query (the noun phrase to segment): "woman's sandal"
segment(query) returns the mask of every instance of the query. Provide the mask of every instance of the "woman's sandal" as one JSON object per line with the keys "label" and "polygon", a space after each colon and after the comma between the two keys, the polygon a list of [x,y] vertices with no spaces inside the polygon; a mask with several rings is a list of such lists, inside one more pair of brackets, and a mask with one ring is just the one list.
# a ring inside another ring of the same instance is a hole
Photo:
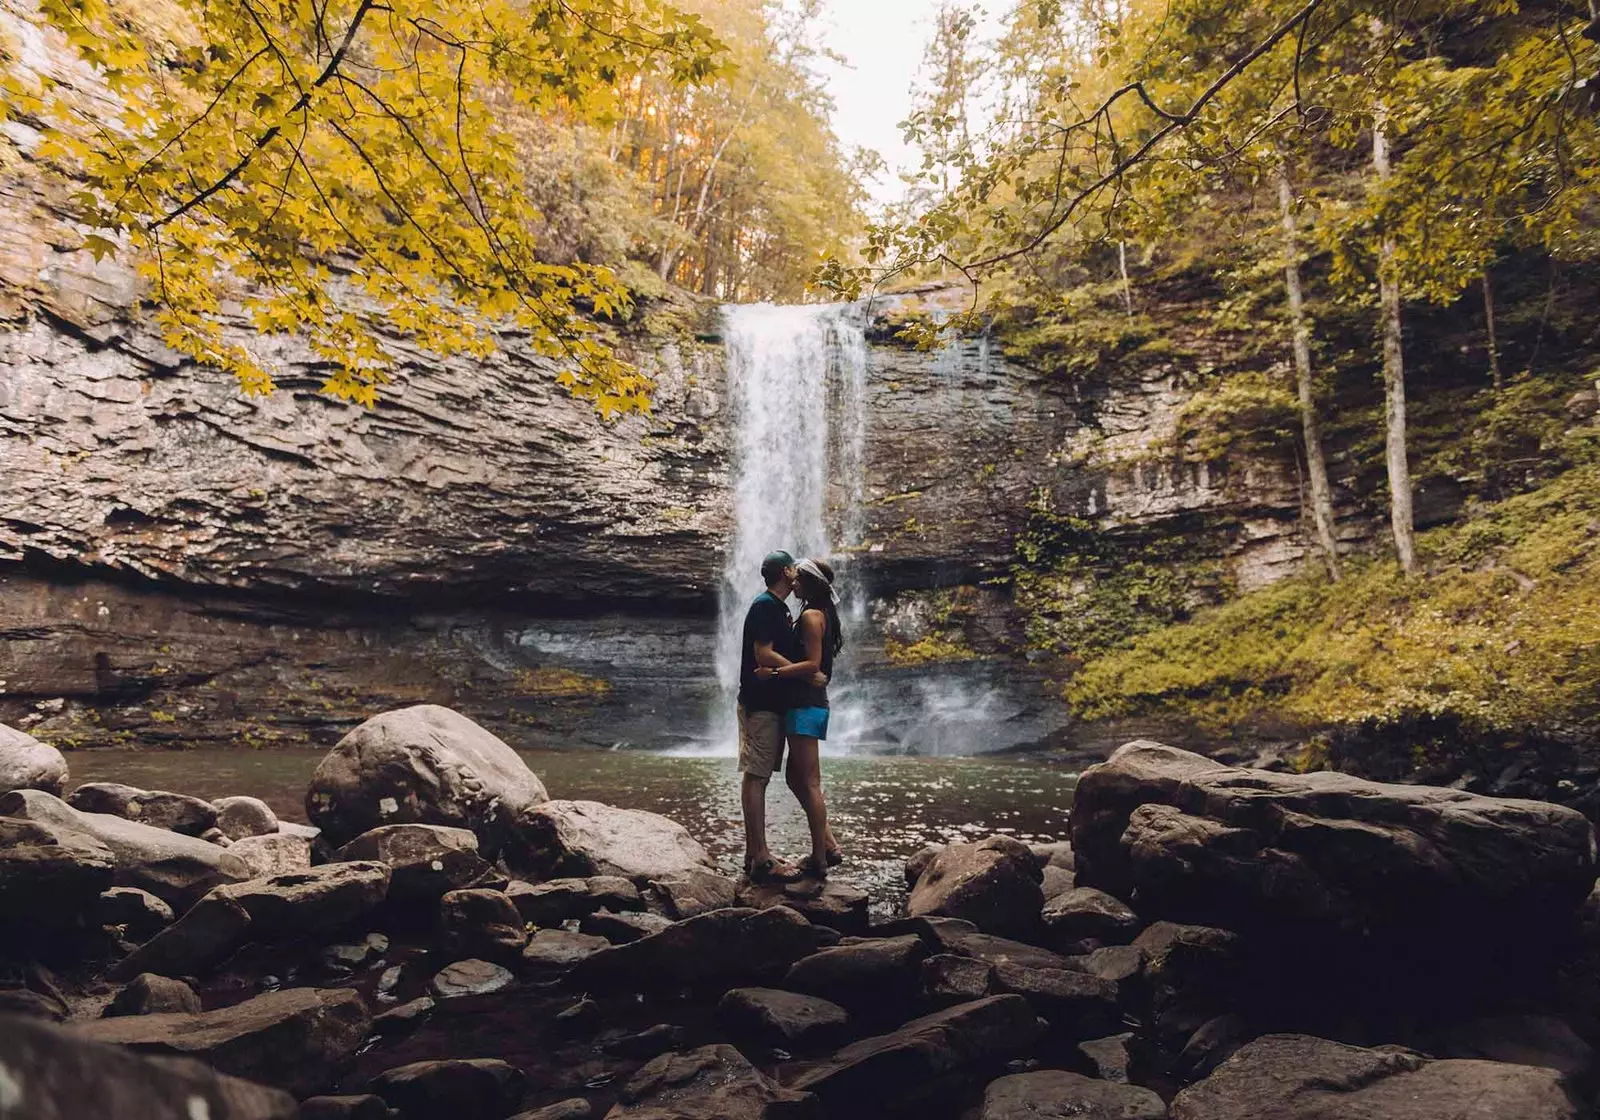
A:
{"label": "woman's sandal", "polygon": [[833,847],[826,850],[826,861],[828,866],[836,866],[843,862],[844,855],[841,849],[837,847]]}
{"label": "woman's sandal", "polygon": [[833,863],[838,862],[825,858],[821,862],[814,856],[807,856],[801,861],[799,866],[805,876],[819,880],[825,880],[828,876],[828,866]]}
{"label": "woman's sandal", "polygon": [[785,863],[773,857],[767,857],[746,866],[746,875],[752,883],[785,883],[792,882],[802,877],[803,871],[794,865]]}

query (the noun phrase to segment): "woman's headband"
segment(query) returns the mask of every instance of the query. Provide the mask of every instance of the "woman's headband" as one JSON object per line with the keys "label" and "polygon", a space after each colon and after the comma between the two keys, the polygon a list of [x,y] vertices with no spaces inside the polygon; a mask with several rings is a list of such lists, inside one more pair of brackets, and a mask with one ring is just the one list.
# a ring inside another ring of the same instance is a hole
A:
{"label": "woman's headband", "polygon": [[836,606],[839,602],[839,596],[830,579],[812,559],[807,558],[800,561],[796,566],[798,571],[806,573],[823,586],[827,591],[831,600]]}

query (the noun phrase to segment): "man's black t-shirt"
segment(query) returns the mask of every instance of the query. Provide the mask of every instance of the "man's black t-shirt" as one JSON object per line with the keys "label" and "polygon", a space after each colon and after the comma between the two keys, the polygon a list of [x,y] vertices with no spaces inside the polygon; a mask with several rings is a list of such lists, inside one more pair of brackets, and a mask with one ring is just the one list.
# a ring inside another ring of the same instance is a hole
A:
{"label": "man's black t-shirt", "polygon": [[791,617],[786,606],[769,591],[764,591],[751,602],[743,626],[738,703],[747,710],[783,712],[791,706],[787,683],[773,678],[763,680],[756,677],[755,645],[770,642],[778,653],[792,659],[793,634]]}

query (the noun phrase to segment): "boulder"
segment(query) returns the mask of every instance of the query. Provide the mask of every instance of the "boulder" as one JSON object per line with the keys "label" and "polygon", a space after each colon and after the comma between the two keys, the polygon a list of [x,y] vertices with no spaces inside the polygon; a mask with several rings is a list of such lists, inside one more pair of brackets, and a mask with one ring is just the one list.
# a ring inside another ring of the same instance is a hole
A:
{"label": "boulder", "polygon": [[62,792],[68,777],[68,766],[60,751],[15,728],[0,723],[0,793],[18,789],[35,789],[59,796]]}
{"label": "boulder", "polygon": [[279,821],[273,810],[262,799],[246,796],[230,796],[213,801],[212,805],[216,812],[216,827],[230,840],[235,841],[250,837],[278,834]]}
{"label": "boulder", "polygon": [[438,1002],[431,997],[422,996],[395,1007],[374,1017],[372,1029],[375,1036],[388,1037],[406,1034],[415,1029],[430,1016]]}
{"label": "boulder", "polygon": [[1242,1046],[1250,1037],[1249,1024],[1245,1017],[1237,1013],[1230,1013],[1207,1020],[1188,1039],[1179,1055],[1176,1065],[1186,1081],[1205,1077]]}
{"label": "boulder", "polygon": [[484,889],[464,889],[447,892],[441,899],[439,917],[441,950],[448,956],[477,958],[511,964],[520,957],[528,939],[523,921],[511,899],[503,892]]}
{"label": "boulder", "polygon": [[905,861],[903,872],[907,888],[914,888],[919,879],[943,849],[945,845],[927,844],[916,852]]}
{"label": "boulder", "polygon": [[1403,979],[1409,971],[1468,968],[1475,975],[1484,955],[1529,954],[1528,939],[1562,933],[1595,881],[1594,830],[1580,813],[1554,804],[1487,797],[1451,789],[1379,784],[1332,771],[1302,775],[1233,768],[1159,743],[1137,740],[1083,773],[1076,790],[1071,829],[1079,882],[1128,900],[1136,894],[1144,916],[1216,925],[1261,937],[1261,944],[1295,945],[1295,953],[1369,960],[1380,953],[1408,963],[1393,974]]}
{"label": "boulder", "polygon": [[1041,870],[1041,892],[1047,904],[1056,897],[1071,890],[1076,886],[1075,873],[1048,863]]}
{"label": "boulder", "polygon": [[639,882],[668,878],[694,871],[712,871],[710,854],[679,824],[664,816],[643,810],[623,809],[592,801],[556,800],[530,806],[519,812],[505,848],[506,863],[514,872],[538,879],[615,875]]}
{"label": "boulder", "polygon": [[235,1005],[207,1012],[151,1014],[98,1020],[75,1028],[83,1037],[97,1042],[114,1043],[149,1053],[186,1055],[202,1059],[217,1070],[286,1090],[301,1098],[328,1087],[369,1033],[370,1018],[359,994],[351,990],[296,988],[262,994]]}
{"label": "boulder", "polygon": [[1040,969],[1066,969],[1073,966],[1067,957],[1029,944],[980,932],[967,922],[949,919],[930,919],[915,926],[917,934],[932,952],[952,953],[982,960],[992,965],[1011,964]]}
{"label": "boulder", "polygon": [[993,970],[993,983],[997,991],[1014,993],[1025,997],[1038,1013],[1061,1035],[1078,1041],[1103,1035],[1120,1023],[1117,984],[1077,971],[1030,968],[1013,964],[999,964]]}
{"label": "boulder", "polygon": [[313,862],[313,843],[305,837],[280,832],[268,835],[246,837],[231,843],[228,849],[230,853],[244,862],[250,869],[253,879],[293,873],[310,868]]}
{"label": "boulder", "polygon": [[1076,1073],[1051,1069],[1010,1075],[992,1081],[986,1089],[977,1120],[1167,1120],[1167,1109],[1160,1097],[1149,1089],[1090,1078]]}
{"label": "boulder", "polygon": [[836,881],[807,878],[791,883],[740,883],[736,897],[737,905],[761,909],[781,905],[797,911],[814,924],[829,927],[843,934],[862,934],[867,931],[869,916],[869,897],[866,891]]}
{"label": "boulder", "polygon": [[371,1094],[353,1095],[331,1095],[308,1098],[300,1103],[299,1120],[390,1120],[391,1112],[382,1098]]}
{"label": "boulder", "polygon": [[1364,1049],[1305,1035],[1268,1035],[1246,1044],[1206,1079],[1181,1091],[1171,1103],[1171,1120],[1324,1120],[1368,1118],[1387,1120],[1482,1120],[1513,1117],[1517,1120],[1575,1120],[1587,1114],[1569,1099],[1558,1072],[1548,1068],[1472,1060],[1433,1061],[1405,1051]]}
{"label": "boulder", "polygon": [[407,1118],[451,1117],[460,1120],[500,1120],[511,1112],[520,1101],[526,1079],[522,1071],[502,1060],[480,1058],[420,1061],[383,1071],[372,1080],[371,1091]]}
{"label": "boulder", "polygon": [[287,1093],[222,1074],[193,1059],[144,1057],[121,1047],[94,1043],[67,1029],[21,1019],[0,1022],[0,1114],[20,1120],[83,1120],[90,1117],[116,1117],[120,1120],[148,1120],[204,1117],[208,1120],[294,1120],[297,1114],[295,1099]]}
{"label": "boulder", "polygon": [[482,878],[491,866],[479,855],[477,835],[468,829],[425,824],[408,823],[383,826],[367,831],[342,847],[338,853],[340,860],[365,860],[382,862],[392,870],[388,899],[399,905],[436,903],[446,892],[470,886]]}
{"label": "boulder", "polygon": [[1143,925],[1136,913],[1122,901],[1102,891],[1086,887],[1076,887],[1058,894],[1045,903],[1040,915],[1052,944],[1068,946],[1092,940],[1103,946],[1129,943],[1136,937]]}
{"label": "boulder", "polygon": [[783,981],[784,987],[835,1002],[856,1011],[893,1013],[895,1009],[910,1005],[920,993],[921,962],[927,955],[927,949],[919,938],[910,934],[897,937],[853,939],[802,958],[789,969]]}
{"label": "boulder", "polygon": [[[1202,1005],[1227,1003],[1250,974],[1248,957],[1240,938],[1235,933],[1210,927],[1160,921],[1144,930],[1130,948],[1138,953],[1141,961],[1140,984],[1156,1013],[1176,1004]],[[1089,959],[1101,958],[1107,951],[1100,950]]]}
{"label": "boulder", "polygon": [[826,1045],[842,1035],[849,1022],[849,1016],[845,1009],[827,1000],[777,989],[748,987],[733,989],[724,994],[717,1006],[716,1017],[720,1027],[741,1042],[748,1039],[760,1044],[792,1050],[804,1050]]}
{"label": "boulder", "polygon": [[85,924],[85,918],[98,917],[101,896],[113,883],[116,866],[115,857],[108,847],[89,834],[52,822],[0,818],[0,941],[23,943],[44,941]]}
{"label": "boulder", "polygon": [[572,968],[571,982],[583,988],[651,990],[682,988],[710,988],[721,991],[731,987],[760,983],[781,975],[791,964],[815,950],[817,937],[808,921],[783,906],[761,911],[738,907],[716,910],[676,923],[661,932],[629,944],[613,946],[590,955]]}
{"label": "boulder", "polygon": [[556,929],[544,929],[534,932],[522,954],[521,961],[524,968],[537,973],[563,973],[574,965],[597,952],[610,947],[610,942],[602,937]]}
{"label": "boulder", "polygon": [[113,887],[100,894],[95,913],[95,920],[99,925],[122,927],[127,937],[132,941],[141,942],[172,923],[175,916],[171,907],[149,892],[134,887]]}
{"label": "boulder", "polygon": [[686,872],[650,881],[646,890],[651,907],[676,920],[691,918],[711,910],[735,906],[737,885],[735,880],[711,871],[692,869]]}
{"label": "boulder", "polygon": [[629,943],[662,931],[673,924],[672,920],[663,916],[646,912],[617,913],[607,910],[599,910],[583,918],[579,924],[580,932],[604,938],[614,944]]}
{"label": "boulder", "polygon": [[467,959],[447,966],[434,976],[429,985],[430,990],[437,999],[446,999],[489,994],[503,990],[515,983],[515,977],[510,971],[499,965],[479,959]]}
{"label": "boulder", "polygon": [[644,901],[638,888],[629,880],[616,876],[597,876],[588,878],[569,877],[533,884],[518,880],[508,885],[507,892],[525,921],[541,927],[557,927],[570,920],[578,920],[600,909],[608,909],[614,912],[631,912],[643,909]]}
{"label": "boulder", "polygon": [[1531,1014],[1507,1014],[1484,1017],[1452,1025],[1439,1033],[1429,1051],[1439,1057],[1483,1059],[1520,1065],[1547,1067],[1559,1071],[1571,1084],[1586,1085],[1593,1081],[1595,1072],[1595,1050],[1564,1021],[1550,1016]]}
{"label": "boulder", "polygon": [[593,1106],[586,1099],[580,1097],[567,1099],[544,1107],[516,1114],[508,1120],[590,1120],[594,1113]]}
{"label": "boulder", "polygon": [[216,826],[217,811],[209,802],[196,797],[163,791],[150,791],[119,783],[97,782],[77,786],[66,799],[67,804],[81,812],[106,814],[197,837]]}
{"label": "boulder", "polygon": [[972,1078],[979,1077],[1006,1060],[1029,1051],[1040,1033],[1039,1023],[1026,1000],[1017,995],[998,995],[948,1008],[910,1022],[890,1034],[863,1039],[804,1069],[789,1082],[796,1089],[817,1093],[829,1117],[876,1117],[892,1112],[914,1113],[917,1106],[965,1089]]}
{"label": "boulder", "polygon": [[709,1045],[683,1053],[662,1054],[639,1069],[623,1086],[617,1103],[607,1114],[607,1120],[820,1120],[816,1099],[809,1094],[782,1087],[756,1070],[732,1045]]}
{"label": "boulder", "polygon": [[1076,1048],[1096,1072],[1096,1076],[1102,1080],[1125,1084],[1130,1082],[1134,1063],[1133,1048],[1134,1035],[1130,1031],[1080,1042]]}
{"label": "boulder", "polygon": [[24,819],[56,829],[66,829],[91,836],[110,851],[115,865],[111,885],[139,887],[157,896],[181,913],[217,885],[251,878],[248,866],[229,851],[193,837],[112,815],[79,811],[50,794],[34,790],[15,790],[0,796],[0,816]]}
{"label": "boulder", "polygon": [[923,998],[934,1007],[945,1007],[986,997],[992,993],[993,967],[984,961],[954,954],[940,953],[927,958],[921,965],[921,981]]}
{"label": "boulder", "polygon": [[1142,977],[1146,961],[1146,955],[1143,949],[1132,946],[1113,946],[1098,949],[1091,953],[1073,960],[1087,973],[1110,981],[1117,985],[1120,1001],[1129,1001],[1132,997],[1136,986]]}
{"label": "boulder", "polygon": [[421,823],[466,828],[478,835],[480,853],[489,858],[497,853],[512,822],[524,809],[548,800],[543,785],[508,745],[466,717],[438,705],[420,705],[376,715],[347,734],[318,765],[307,792],[306,809],[312,822],[323,829],[328,842],[341,846],[370,830],[386,824]]}
{"label": "boulder", "polygon": [[198,995],[188,984],[180,980],[149,973],[144,973],[137,976],[119,991],[102,1013],[102,1017],[109,1018],[131,1015],[174,1013],[198,1013],[202,1011],[202,1005]]}
{"label": "boulder", "polygon": [[1009,837],[997,836],[973,844],[951,844],[938,852],[917,879],[908,902],[908,911],[912,916],[931,915],[964,919],[975,924],[983,932],[1005,936],[1026,936],[1036,931],[1043,902],[1040,868],[1026,845]]}
{"label": "boulder", "polygon": [[1056,842],[1037,843],[1029,845],[1030,850],[1042,869],[1052,867],[1069,872],[1075,871],[1076,861],[1070,841],[1054,841]]}

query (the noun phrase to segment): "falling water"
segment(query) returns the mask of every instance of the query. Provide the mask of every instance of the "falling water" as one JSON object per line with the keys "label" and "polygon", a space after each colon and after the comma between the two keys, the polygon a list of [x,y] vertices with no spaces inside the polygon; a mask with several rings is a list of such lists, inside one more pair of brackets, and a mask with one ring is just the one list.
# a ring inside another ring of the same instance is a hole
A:
{"label": "falling water", "polygon": [[[837,558],[860,540],[863,497],[867,355],[859,309],[852,305],[784,306],[762,304],[727,307],[725,331],[735,440],[734,533],[724,572],[716,667],[726,695],[715,720],[715,738],[724,748],[733,741],[733,692],[738,673],[742,620],[750,599],[761,590],[759,566],[766,553],[782,547],[796,555]],[[846,617],[859,619],[864,612],[862,596],[852,591],[847,563],[836,564],[846,595]]]}

